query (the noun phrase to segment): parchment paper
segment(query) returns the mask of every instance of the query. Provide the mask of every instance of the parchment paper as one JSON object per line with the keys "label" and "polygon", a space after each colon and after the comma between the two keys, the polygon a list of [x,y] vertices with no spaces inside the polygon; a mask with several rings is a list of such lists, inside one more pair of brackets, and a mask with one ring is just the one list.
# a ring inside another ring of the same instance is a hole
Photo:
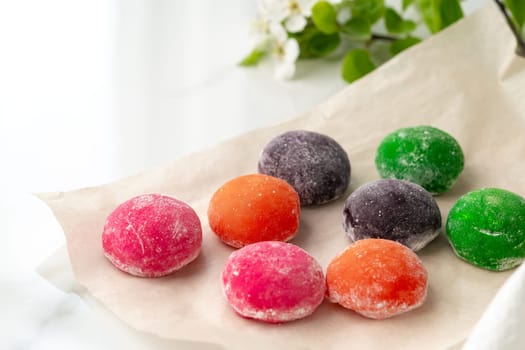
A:
{"label": "parchment paper", "polygon": [[[107,185],[64,193],[44,194],[40,196],[52,209],[64,229],[70,258],[76,277],[106,308],[135,328],[167,338],[203,341],[222,345],[226,348],[333,349],[448,349],[466,337],[497,290],[511,272],[489,272],[472,266],[456,258],[443,235],[419,253],[429,273],[429,292],[426,304],[415,311],[383,321],[369,320],[326,301],[310,318],[281,325],[269,325],[241,318],[234,313],[222,296],[219,278],[221,269],[232,249],[220,242],[209,229],[206,216],[208,201],[215,190],[226,181],[239,175],[255,172],[259,153],[266,142],[279,133],[293,129],[307,129],[327,134],[336,139],[348,153],[352,164],[351,184],[347,194],[366,182],[378,179],[374,164],[375,151],[381,139],[388,133],[400,127],[427,124],[446,130],[457,138],[465,153],[466,166],[457,183],[450,192],[437,198],[444,220],[452,204],[466,192],[482,187],[500,187],[525,195],[525,59],[515,57],[512,35],[495,7],[490,5],[475,14],[395,58],[365,78],[349,86],[331,99],[298,118],[276,126],[254,131],[169,165]],[[103,256],[100,239],[105,218],[116,205],[134,195],[150,192],[169,194],[187,202],[197,211],[203,224],[204,242],[200,258],[170,277],[155,279],[136,278],[118,271]],[[300,232],[292,242],[311,252],[325,269],[331,259],[349,243],[342,230],[342,210],[345,197],[328,205],[302,209]]]}

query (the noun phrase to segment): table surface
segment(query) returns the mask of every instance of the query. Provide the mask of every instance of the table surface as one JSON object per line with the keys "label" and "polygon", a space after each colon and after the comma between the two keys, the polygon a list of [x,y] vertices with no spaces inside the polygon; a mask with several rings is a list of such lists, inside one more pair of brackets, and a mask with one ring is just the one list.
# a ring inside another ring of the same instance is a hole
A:
{"label": "table surface", "polygon": [[[64,247],[64,234],[48,208],[31,194],[37,192],[62,191],[105,183],[166,163],[252,129],[277,123],[300,114],[336,93],[346,85],[340,78],[340,60],[307,61],[299,63],[295,80],[285,82],[274,80],[269,64],[246,70],[235,65],[250,49],[248,34],[249,21],[255,16],[255,1],[229,0],[227,5],[214,1],[99,1],[87,2],[52,0],[44,3],[38,1],[0,2],[0,31],[5,54],[0,60],[0,157],[4,165],[0,180],[3,193],[0,209],[5,247],[0,259],[4,268],[0,272],[1,339],[3,349],[150,349],[173,348],[174,343],[132,330],[99,307],[75,281]],[[485,0],[471,0],[464,3],[468,12],[478,8]],[[177,342],[177,349],[196,348],[195,344]]]}

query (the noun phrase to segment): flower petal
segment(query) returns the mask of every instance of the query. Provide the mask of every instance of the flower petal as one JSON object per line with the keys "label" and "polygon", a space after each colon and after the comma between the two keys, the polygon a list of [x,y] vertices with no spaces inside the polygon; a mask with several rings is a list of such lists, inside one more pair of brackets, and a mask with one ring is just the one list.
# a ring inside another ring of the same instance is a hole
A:
{"label": "flower petal", "polygon": [[307,23],[307,21],[303,15],[297,14],[293,14],[286,19],[284,24],[287,30],[292,33],[296,33],[302,31],[305,27]]}
{"label": "flower petal", "polygon": [[294,62],[298,59],[300,52],[300,50],[299,45],[296,39],[289,39],[284,43],[283,48],[284,52],[283,61],[288,62]]}
{"label": "flower petal", "polygon": [[258,19],[251,22],[250,25],[250,38],[253,45],[258,46],[263,44],[269,40],[271,36],[270,35],[268,24],[265,20]]}
{"label": "flower petal", "polygon": [[258,35],[267,34],[269,33],[268,21],[261,19],[255,19],[250,22],[250,34],[254,35]]}
{"label": "flower petal", "polygon": [[284,43],[286,40],[288,36],[285,29],[283,27],[279,22],[271,22],[269,26],[269,29],[272,36],[280,43]]}
{"label": "flower petal", "polygon": [[301,14],[305,16],[310,16],[311,14],[311,10],[313,6],[318,0],[295,0],[298,5],[300,9]]}
{"label": "flower petal", "polygon": [[281,0],[258,0],[257,3],[259,13],[263,19],[271,21],[277,21],[279,22],[285,19],[289,14],[289,9],[286,2]]}
{"label": "flower petal", "polygon": [[275,68],[274,75],[275,78],[281,80],[288,80],[292,78],[295,73],[295,63],[289,62],[282,62],[278,64],[277,64]]}

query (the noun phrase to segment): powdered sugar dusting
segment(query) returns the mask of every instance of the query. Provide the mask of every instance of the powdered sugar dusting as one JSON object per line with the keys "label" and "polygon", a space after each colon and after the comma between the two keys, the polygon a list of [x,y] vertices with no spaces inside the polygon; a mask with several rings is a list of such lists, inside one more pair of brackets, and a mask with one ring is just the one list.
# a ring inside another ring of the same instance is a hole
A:
{"label": "powdered sugar dusting", "polygon": [[483,188],[468,193],[463,196],[454,204],[448,216],[446,229],[448,238],[456,254],[463,259],[482,268],[499,271],[512,268],[522,263],[525,259],[525,199],[517,194],[499,188]]}
{"label": "powdered sugar dusting", "polygon": [[377,169],[382,178],[393,178],[407,180],[419,184],[432,193],[439,194],[450,189],[463,169],[464,163],[464,156],[460,146],[452,136],[442,130],[428,126],[419,126],[396,130],[384,138],[378,148],[375,161]]}
{"label": "powdered sugar dusting", "polygon": [[343,214],[343,226],[348,236],[354,241],[367,238],[380,238],[398,241],[416,251],[422,248],[439,235],[441,224],[441,214],[438,206],[432,195],[420,186],[406,181],[391,179],[385,179],[368,183],[360,187],[350,195],[345,203]]}
{"label": "powdered sugar dusting", "polygon": [[280,178],[288,182],[298,192],[302,205],[322,204],[333,200],[343,195],[349,185],[351,168],[347,154],[341,146],[333,139],[325,135],[313,132],[301,130],[287,132],[276,137],[267,144],[261,153],[258,165],[259,172]]}
{"label": "powdered sugar dusting", "polygon": [[133,275],[143,277],[160,277],[171,273],[192,261],[198,256],[202,242],[202,232],[199,218],[193,210],[186,204],[174,198],[157,194],[145,194],[133,198],[121,204],[107,218],[102,237],[102,243],[105,256],[118,268]]}
{"label": "powdered sugar dusting", "polygon": [[222,272],[223,291],[226,298],[235,311],[245,317],[252,318],[271,323],[292,321],[310,315],[320,304],[324,298],[325,288],[325,282],[322,269],[316,261],[302,249],[294,245],[282,242],[269,242],[251,244],[231,254]]}
{"label": "powdered sugar dusting", "polygon": [[410,249],[396,242],[380,239],[364,239],[353,244],[336,256],[328,266],[327,275],[327,295],[329,300],[359,313],[366,317],[377,319],[383,319],[409,311],[422,305],[426,299],[427,287],[427,273],[418,257]]}
{"label": "powdered sugar dusting", "polygon": [[293,238],[298,231],[300,220],[300,200],[296,191],[285,180],[262,174],[250,174],[234,178],[222,185],[212,196],[208,209],[208,221],[211,229],[223,242],[237,248],[256,242],[274,240],[287,241]]}

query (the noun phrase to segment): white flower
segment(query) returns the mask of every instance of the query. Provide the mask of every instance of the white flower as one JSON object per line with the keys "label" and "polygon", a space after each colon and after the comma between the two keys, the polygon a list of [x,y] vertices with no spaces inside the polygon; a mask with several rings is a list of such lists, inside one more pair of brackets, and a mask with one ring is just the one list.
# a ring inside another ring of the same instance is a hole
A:
{"label": "white flower", "polygon": [[263,17],[259,19],[255,20],[251,23],[250,33],[254,42],[254,47],[259,50],[267,53],[273,62],[275,67],[275,77],[282,80],[292,78],[295,72],[295,63],[299,56],[300,49],[297,40],[288,37],[288,33],[282,25],[282,21],[270,20]]}
{"label": "white flower", "polygon": [[296,33],[302,31],[305,27],[307,23],[307,19],[305,18],[311,16],[311,8],[317,0],[258,0],[258,6],[259,12],[263,19],[266,19],[270,21],[284,22],[285,29],[292,33]]}
{"label": "white flower", "polygon": [[270,31],[270,25],[267,20],[259,19],[255,19],[250,24],[250,35],[253,42],[253,46],[259,49],[264,50],[268,47],[269,42],[272,38],[272,35]]}
{"label": "white flower", "polygon": [[268,53],[271,58],[274,62],[275,68],[275,77],[282,80],[292,78],[295,72],[295,63],[299,56],[300,49],[297,40],[292,38],[288,38],[288,34],[281,24],[277,22],[270,22],[262,20],[257,20],[252,23],[251,29],[251,33],[255,41],[254,45],[257,49]]}
{"label": "white flower", "polygon": [[343,7],[338,11],[336,19],[339,24],[342,25],[349,21],[350,20],[352,16],[351,11],[349,7]]}
{"label": "white flower", "polygon": [[295,63],[299,54],[299,45],[295,39],[288,39],[278,47],[279,52],[277,55],[279,61],[276,65],[274,75],[276,79],[283,80],[287,80],[292,78],[295,73]]}
{"label": "white flower", "polygon": [[305,17],[300,14],[292,14],[285,20],[284,24],[287,30],[292,33],[297,33],[302,31],[305,27],[307,23],[307,21]]}
{"label": "white flower", "polygon": [[287,0],[258,0],[257,4],[259,13],[263,19],[271,21],[275,21],[279,22],[283,20],[287,17]]}
{"label": "white flower", "polygon": [[270,31],[273,36],[273,41],[271,49],[274,60],[276,65],[274,74],[277,79],[283,80],[292,78],[295,73],[295,63],[299,56],[300,51],[298,43],[295,39],[289,38],[284,28],[279,23],[273,22],[270,26]]}

